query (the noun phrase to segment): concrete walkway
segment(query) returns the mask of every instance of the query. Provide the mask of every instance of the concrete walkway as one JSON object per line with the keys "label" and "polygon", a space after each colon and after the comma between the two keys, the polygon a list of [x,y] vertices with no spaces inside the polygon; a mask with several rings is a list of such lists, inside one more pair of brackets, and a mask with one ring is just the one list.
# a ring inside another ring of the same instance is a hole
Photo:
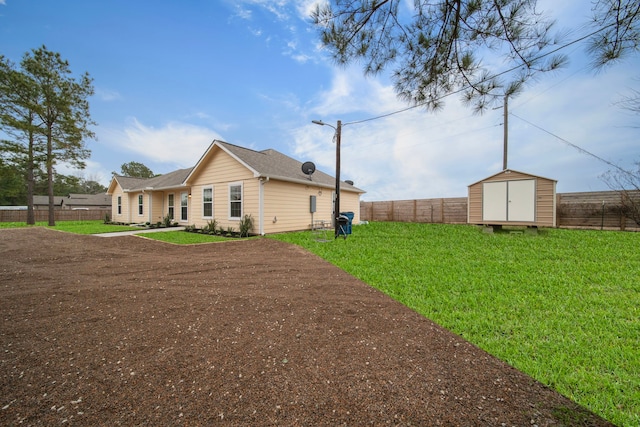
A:
{"label": "concrete walkway", "polygon": [[186,227],[171,227],[167,228],[142,229],[137,229],[129,231],[113,232],[107,233],[93,234],[94,236],[103,237],[115,237],[132,235],[148,233],[160,232],[179,231],[183,231]]}

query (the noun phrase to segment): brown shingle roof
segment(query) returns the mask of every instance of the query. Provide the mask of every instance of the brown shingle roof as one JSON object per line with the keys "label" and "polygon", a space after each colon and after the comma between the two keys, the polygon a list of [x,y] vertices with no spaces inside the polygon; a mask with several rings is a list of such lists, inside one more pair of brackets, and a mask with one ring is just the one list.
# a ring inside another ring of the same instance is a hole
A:
{"label": "brown shingle roof", "polygon": [[[215,140],[210,146],[195,166],[191,168],[183,169],[148,179],[113,175],[124,191],[141,191],[146,189],[153,190],[176,188],[186,185],[186,181],[201,165],[208,158],[208,154],[216,147],[227,152],[251,170],[256,177],[262,177],[302,183],[309,182],[309,177],[301,171],[302,163],[273,149],[257,151],[220,141]],[[311,182],[327,187],[335,186],[335,178],[317,169],[311,177]],[[341,181],[341,189],[359,192],[365,191]]]}
{"label": "brown shingle roof", "polygon": [[[86,194],[72,193],[66,196],[54,196],[54,205],[68,208],[79,207],[106,207],[111,206],[112,200],[110,196],[105,193],[95,194]],[[34,195],[34,206],[47,206],[49,202],[49,199],[47,195]]]}
{"label": "brown shingle roof", "polygon": [[[303,173],[301,168],[303,163],[279,152],[277,150],[269,149],[258,151],[252,150],[225,142],[216,140],[208,150],[209,152],[216,145],[224,149],[249,167],[259,176],[286,180],[303,183],[309,181],[309,176]],[[335,177],[327,174],[317,169],[311,176],[311,181],[324,186],[335,186]],[[363,192],[363,190],[341,181],[341,189]]]}
{"label": "brown shingle roof", "polygon": [[184,181],[193,168],[187,168],[150,178],[140,178],[115,175],[114,177],[125,191],[138,191],[148,189],[156,190],[174,188],[183,186]]}

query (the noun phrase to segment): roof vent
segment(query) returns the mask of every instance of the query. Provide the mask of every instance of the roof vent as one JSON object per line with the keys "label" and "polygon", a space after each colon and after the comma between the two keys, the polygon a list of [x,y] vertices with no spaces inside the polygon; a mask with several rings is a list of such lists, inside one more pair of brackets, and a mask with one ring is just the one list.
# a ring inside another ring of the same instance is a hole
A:
{"label": "roof vent", "polygon": [[354,185],[354,182],[351,180],[347,180],[344,182],[352,186]]}

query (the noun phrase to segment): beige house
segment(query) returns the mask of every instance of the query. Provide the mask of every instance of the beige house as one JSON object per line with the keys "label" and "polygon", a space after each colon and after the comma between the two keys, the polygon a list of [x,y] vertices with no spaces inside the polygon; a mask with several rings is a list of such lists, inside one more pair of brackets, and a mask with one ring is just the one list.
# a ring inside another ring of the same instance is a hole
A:
{"label": "beige house", "polygon": [[[181,225],[194,225],[200,228],[215,219],[219,226],[225,229],[232,227],[237,231],[240,222],[245,215],[251,215],[254,223],[253,234],[264,234],[311,229],[313,224],[322,221],[332,223],[335,188],[335,178],[318,170],[309,176],[302,172],[302,163],[272,149],[257,151],[215,140],[193,168],[183,169],[149,179],[114,176],[107,192],[112,198],[112,221],[130,223],[160,222],[168,214]],[[364,191],[346,182],[340,182],[340,202],[341,212],[354,212],[353,224],[359,223],[360,196]]]}
{"label": "beige house", "polygon": [[556,227],[556,181],[551,179],[507,169],[468,186],[468,223],[482,225],[509,225],[539,227]]}

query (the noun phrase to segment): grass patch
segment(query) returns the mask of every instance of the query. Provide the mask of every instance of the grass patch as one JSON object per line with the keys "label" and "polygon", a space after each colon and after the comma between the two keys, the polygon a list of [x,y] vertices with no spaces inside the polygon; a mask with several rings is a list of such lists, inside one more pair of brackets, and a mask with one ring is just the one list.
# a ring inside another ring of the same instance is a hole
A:
{"label": "grass patch", "polygon": [[182,231],[169,231],[165,232],[158,232],[141,235],[146,238],[170,243],[177,244],[192,244],[207,243],[229,241],[230,239],[222,236],[194,233],[189,233]]}
{"label": "grass patch", "polygon": [[311,232],[289,233],[270,237],[302,246],[468,340],[617,425],[631,426],[640,425],[640,353],[637,346],[640,333],[640,257],[638,253],[640,233],[629,233],[556,229],[543,230],[538,235],[502,233],[487,234],[472,226],[454,225],[395,223],[371,223],[365,226],[354,226],[354,233],[347,240],[339,239],[324,243],[316,240]]}

